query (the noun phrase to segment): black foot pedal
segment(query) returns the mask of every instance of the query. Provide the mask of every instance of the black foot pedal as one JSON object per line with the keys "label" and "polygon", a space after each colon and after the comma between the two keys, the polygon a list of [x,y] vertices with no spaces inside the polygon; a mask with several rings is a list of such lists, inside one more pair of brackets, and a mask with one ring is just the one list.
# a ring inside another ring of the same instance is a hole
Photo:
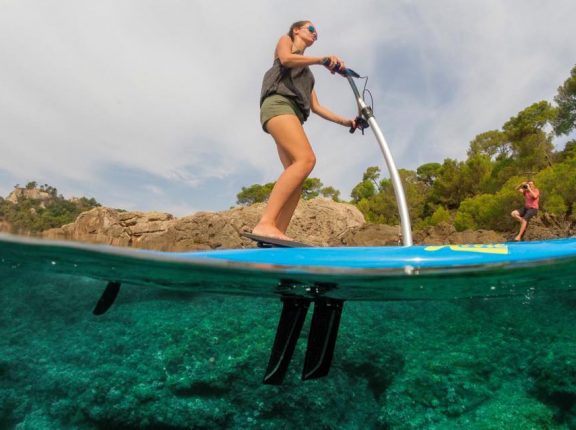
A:
{"label": "black foot pedal", "polygon": [[121,283],[119,282],[109,282],[101,296],[92,312],[95,315],[101,315],[105,313],[112,305],[116,299],[120,289]]}
{"label": "black foot pedal", "polygon": [[257,242],[257,246],[260,248],[271,248],[275,247],[286,248],[295,248],[312,247],[311,245],[289,240],[285,240],[251,234],[251,233],[244,232],[242,235],[243,236]]}
{"label": "black foot pedal", "polygon": [[327,375],[331,365],[340,323],[341,315],[343,307],[343,300],[331,299],[319,299],[315,301],[314,311],[309,334],[302,379],[306,380],[319,378]]}
{"label": "black foot pedal", "polygon": [[274,342],[270,358],[264,378],[264,384],[276,385],[280,385],[283,380],[290,362],[310,304],[310,300],[304,298],[286,297],[282,297],[283,307]]}

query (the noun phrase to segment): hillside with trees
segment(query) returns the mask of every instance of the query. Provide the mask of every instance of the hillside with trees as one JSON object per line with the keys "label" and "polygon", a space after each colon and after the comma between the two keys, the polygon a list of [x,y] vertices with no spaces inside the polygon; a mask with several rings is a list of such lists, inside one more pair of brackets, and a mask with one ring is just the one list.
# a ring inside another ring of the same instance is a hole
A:
{"label": "hillside with trees", "polygon": [[17,233],[35,233],[67,224],[73,222],[79,214],[101,205],[93,198],[80,197],[82,198],[65,199],[56,188],[46,184],[40,186],[32,180],[25,187],[15,186],[13,192],[5,199],[0,197],[0,221],[7,225],[10,232]]}
{"label": "hillside with trees", "polygon": [[[432,162],[421,165],[415,170],[398,169],[405,191],[414,230],[420,229],[443,222],[451,223],[460,231],[471,229],[488,229],[506,232],[516,226],[509,213],[522,204],[522,195],[516,191],[518,185],[528,179],[534,180],[541,193],[541,209],[562,219],[573,220],[576,216],[576,139],[568,140],[560,151],[555,148],[576,130],[576,65],[571,71],[570,76],[558,89],[552,103],[547,101],[535,102],[512,117],[499,129],[486,131],[476,136],[468,145],[466,160],[445,159],[442,163]],[[360,182],[352,189],[350,202],[360,209],[368,222],[394,225],[400,222],[392,182],[386,178],[382,178],[380,168],[376,166],[371,166],[366,169]],[[263,186],[255,185],[245,188],[238,194],[237,204],[250,204],[255,199],[245,199],[250,190],[257,191],[257,201],[264,201],[272,190],[273,182]],[[340,192],[328,186],[331,191],[327,196],[339,198]],[[315,191],[316,195],[322,195],[321,180],[313,178],[321,187]]]}

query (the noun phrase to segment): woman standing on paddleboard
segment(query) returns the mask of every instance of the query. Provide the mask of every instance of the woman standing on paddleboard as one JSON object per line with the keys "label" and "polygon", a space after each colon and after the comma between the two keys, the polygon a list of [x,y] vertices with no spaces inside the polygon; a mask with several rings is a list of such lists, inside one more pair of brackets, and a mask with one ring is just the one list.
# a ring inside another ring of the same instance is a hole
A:
{"label": "woman standing on paddleboard", "polygon": [[284,170],[278,179],[270,195],[267,206],[262,217],[253,230],[252,234],[287,240],[292,240],[285,234],[300,197],[303,183],[314,167],[316,160],[314,153],[302,126],[312,111],[325,119],[344,126],[351,127],[355,125],[354,120],[337,115],[326,108],[320,105],[314,87],[314,77],[309,66],[314,65],[323,65],[333,73],[344,70],[346,65],[338,56],[313,57],[304,55],[305,50],[318,39],[316,28],[310,21],[304,20],[292,24],[288,33],[280,38],[276,47],[273,66],[264,75],[260,101],[261,107],[261,123],[264,130],[274,138]]}

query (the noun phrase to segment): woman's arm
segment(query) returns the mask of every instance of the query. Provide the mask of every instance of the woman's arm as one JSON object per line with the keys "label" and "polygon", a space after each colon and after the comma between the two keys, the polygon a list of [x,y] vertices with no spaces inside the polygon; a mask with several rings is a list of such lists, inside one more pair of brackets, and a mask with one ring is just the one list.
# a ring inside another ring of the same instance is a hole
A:
{"label": "woman's arm", "polygon": [[290,68],[297,67],[301,67],[313,65],[325,65],[331,72],[338,63],[342,69],[346,67],[345,66],[342,60],[335,56],[328,56],[322,57],[308,56],[292,53],[292,47],[293,43],[288,35],[283,35],[279,40],[275,52],[276,56],[280,61],[283,66]]}
{"label": "woman's arm", "polygon": [[332,112],[328,109],[320,105],[319,101],[316,94],[314,89],[311,94],[311,110],[318,115],[327,120],[344,126],[350,127],[354,126],[355,120],[351,119],[338,115]]}

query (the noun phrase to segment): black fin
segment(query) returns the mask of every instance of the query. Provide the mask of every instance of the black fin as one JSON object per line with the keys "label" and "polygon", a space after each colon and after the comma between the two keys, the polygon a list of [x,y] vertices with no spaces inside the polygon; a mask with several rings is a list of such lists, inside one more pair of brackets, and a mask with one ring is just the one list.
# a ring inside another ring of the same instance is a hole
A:
{"label": "black fin", "polygon": [[242,235],[243,236],[257,242],[258,247],[265,248],[275,247],[292,248],[312,247],[311,245],[289,240],[285,240],[251,234],[251,233],[244,232]]}
{"label": "black fin", "polygon": [[120,289],[121,283],[112,281],[107,284],[105,289],[92,312],[95,315],[101,315],[105,313],[112,305],[116,299]]}
{"label": "black fin", "polygon": [[264,378],[264,384],[277,385],[281,384],[283,380],[290,362],[310,304],[310,299],[291,297],[282,297],[283,307],[274,342],[266,372]]}
{"label": "black fin", "polygon": [[309,334],[302,379],[304,380],[320,378],[327,375],[331,365],[337,337],[344,301],[335,299],[319,299],[315,301],[314,311]]}

